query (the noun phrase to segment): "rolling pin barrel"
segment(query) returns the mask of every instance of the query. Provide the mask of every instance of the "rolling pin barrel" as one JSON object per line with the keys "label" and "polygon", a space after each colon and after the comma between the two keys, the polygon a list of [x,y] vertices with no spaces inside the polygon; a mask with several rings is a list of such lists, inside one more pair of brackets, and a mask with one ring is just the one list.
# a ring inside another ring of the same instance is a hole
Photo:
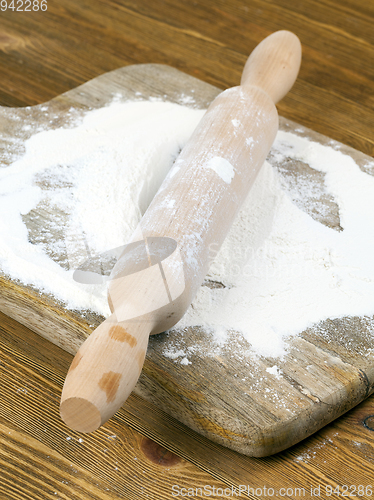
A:
{"label": "rolling pin barrel", "polygon": [[114,267],[108,287],[108,298],[112,313],[85,341],[74,358],[64,385],[61,401],[60,414],[68,426],[83,432],[93,431],[111,417],[127,398],[135,386],[142,368],[150,334],[162,332],[176,324],[190,305],[208,270],[211,250],[218,251],[231,226],[236,215],[268,154],[278,129],[278,116],[275,105],[291,88],[297,76],[301,60],[301,49],[298,37],[287,31],[279,31],[264,39],[250,55],[244,69],[240,86],[224,91],[212,103],[187,144],[179,156],[147,210],[132,238]]}

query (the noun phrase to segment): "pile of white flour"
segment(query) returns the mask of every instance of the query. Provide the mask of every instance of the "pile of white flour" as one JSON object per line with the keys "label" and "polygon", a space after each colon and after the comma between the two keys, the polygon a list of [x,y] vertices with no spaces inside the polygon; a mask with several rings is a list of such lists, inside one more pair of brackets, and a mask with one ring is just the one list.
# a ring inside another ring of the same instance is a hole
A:
{"label": "pile of white flour", "polygon": [[[90,309],[105,316],[109,314],[105,285],[83,285],[72,280],[73,271],[89,256],[125,244],[174,161],[205,112],[159,101],[114,102],[103,109],[89,112],[74,128],[41,131],[26,141],[24,155],[11,164],[0,169],[0,268],[4,274],[52,295],[72,309]],[[178,327],[199,325],[216,337],[217,343],[224,344],[229,331],[236,331],[246,339],[257,353],[276,357],[282,355],[285,338],[325,319],[353,315],[374,315],[374,178],[361,170],[350,157],[329,146],[323,146],[287,132],[279,132],[274,149],[280,162],[285,157],[303,161],[316,171],[324,173],[324,187],[338,207],[341,231],[334,230],[315,220],[295,203],[282,177],[274,166],[265,163],[221,250],[211,249],[212,264],[206,284],[202,288]],[[46,207],[53,208],[56,218],[45,221],[41,215]],[[33,224],[40,228],[37,237],[32,231]],[[311,177],[310,190],[315,185]],[[308,181],[303,189],[308,191]]]}

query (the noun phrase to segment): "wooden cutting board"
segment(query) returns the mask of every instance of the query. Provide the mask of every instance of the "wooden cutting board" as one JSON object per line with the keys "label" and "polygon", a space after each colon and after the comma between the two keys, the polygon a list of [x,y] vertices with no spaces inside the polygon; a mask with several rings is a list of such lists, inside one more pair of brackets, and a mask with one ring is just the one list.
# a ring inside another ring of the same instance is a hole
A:
{"label": "wooden cutting board", "polygon": [[[252,456],[266,456],[282,450],[304,439],[360,402],[374,391],[374,355],[372,349],[372,318],[347,317],[323,322],[320,326],[303,332],[287,341],[288,355],[276,363],[283,376],[278,378],[266,371],[274,366],[274,359],[257,356],[251,359],[251,363],[243,363],[240,353],[249,348],[238,340],[236,349],[238,356],[229,351],[222,350],[219,355],[206,356],[202,354],[208,337],[200,328],[190,328],[183,334],[184,350],[191,346],[195,347],[194,354],[189,355],[190,364],[183,365],[165,354],[165,345],[179,346],[181,342],[180,332],[173,330],[151,337],[143,372],[134,391],[191,428],[212,440],[241,453]],[[68,126],[72,118],[108,104],[117,94],[125,101],[141,95],[145,98],[155,97],[204,110],[220,91],[216,88],[167,66],[150,64],[125,67],[103,75],[42,105],[25,108],[0,108],[0,162],[8,164],[22,152],[22,145],[39,125],[51,129]],[[81,344],[103,319],[91,311],[78,312],[67,310],[54,298],[8,277],[0,270],[0,310],[74,355]],[[280,118],[280,128],[320,143],[337,147],[346,154],[351,155],[363,170],[373,160],[361,153],[290,121]],[[326,225],[334,228],[339,222],[338,208],[327,198],[322,197],[314,202],[327,207],[325,211],[315,210],[313,216]],[[289,159],[277,165],[276,155],[269,154],[269,162],[285,175],[302,177],[310,167],[306,164]],[[41,232],[44,223],[56,216],[51,208],[45,207],[39,215],[39,225],[35,224],[36,217],[24,218],[29,234]],[[203,286],[215,286],[218,284],[206,282]]]}

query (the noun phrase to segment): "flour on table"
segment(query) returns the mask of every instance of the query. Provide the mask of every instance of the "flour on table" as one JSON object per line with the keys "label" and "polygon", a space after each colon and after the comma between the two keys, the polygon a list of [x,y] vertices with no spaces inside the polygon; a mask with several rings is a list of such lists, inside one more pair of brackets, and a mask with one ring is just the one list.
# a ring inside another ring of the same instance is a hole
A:
{"label": "flour on table", "polygon": [[[183,347],[183,331],[190,326],[201,326],[219,350],[232,340],[232,333],[245,340],[258,355],[281,357],[285,351],[285,339],[327,319],[348,316],[370,316],[374,314],[374,178],[359,168],[352,158],[328,146],[324,146],[288,132],[279,131],[272,153],[280,166],[285,159],[305,162],[310,171],[300,184],[292,183],[276,165],[265,162],[221,249],[209,248],[211,268],[192,305],[176,327],[181,333],[181,346],[165,346],[165,355],[187,366],[193,352]],[[25,142],[25,153],[8,166],[0,167],[0,268],[4,274],[52,295],[70,309],[81,310],[88,309],[104,316],[110,315],[106,297],[106,284],[84,285],[73,280],[73,271],[89,257],[125,244],[135,228],[177,156],[205,112],[158,100],[140,101],[114,102],[104,108],[90,112],[72,127],[38,132]],[[328,227],[323,221],[323,202],[319,213],[322,219],[315,218],[310,208],[314,203],[316,189],[322,190],[335,208],[336,227]],[[233,167],[217,161],[210,165],[225,182],[230,182],[234,172]],[[282,377],[278,367],[274,365],[268,375]],[[49,217],[47,208],[53,208],[53,218]]]}
{"label": "flour on table", "polygon": [[[25,142],[25,154],[9,166],[0,166],[0,269],[7,275],[39,290],[53,295],[69,309],[88,309],[105,316],[109,314],[105,285],[94,286],[81,284],[73,280],[73,271],[89,257],[126,244],[178,154],[192,133],[205,111],[153,99],[149,101],[114,102],[103,108],[89,112],[75,127],[41,131]],[[46,211],[55,213],[52,221]]]}
{"label": "flour on table", "polygon": [[[334,230],[315,220],[295,203],[278,170],[265,162],[229,234],[220,250],[214,257],[207,279],[224,285],[219,287],[202,286],[193,304],[181,321],[179,327],[199,325],[212,332],[219,328],[222,345],[222,327],[228,333],[233,331],[240,332],[258,354],[277,357],[284,354],[284,341],[287,336],[299,333],[326,319],[348,316],[371,316],[374,312],[374,232],[374,178],[361,170],[352,158],[328,146],[324,146],[288,132],[279,131],[273,149],[279,160],[290,158],[304,162],[317,172],[324,174],[324,190],[331,194],[337,206],[342,231]],[[308,195],[308,184],[303,186],[304,196]],[[311,177],[310,189],[316,188]]]}

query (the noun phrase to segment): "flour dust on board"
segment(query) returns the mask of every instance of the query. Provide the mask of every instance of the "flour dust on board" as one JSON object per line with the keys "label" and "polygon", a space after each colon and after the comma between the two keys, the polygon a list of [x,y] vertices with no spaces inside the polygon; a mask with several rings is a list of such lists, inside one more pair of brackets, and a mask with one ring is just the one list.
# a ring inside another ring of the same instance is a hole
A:
{"label": "flour dust on board", "polygon": [[[206,355],[215,354],[232,340],[233,335],[245,340],[253,354],[280,358],[285,352],[285,339],[327,319],[348,316],[372,316],[374,312],[374,230],[374,177],[360,168],[351,157],[330,146],[322,145],[288,132],[280,131],[271,152],[221,249],[210,248],[210,270],[192,305],[176,327],[181,332],[179,344],[165,346],[164,354],[187,365],[194,348],[185,348],[183,333],[189,326],[201,326],[210,340]],[[114,102],[103,108],[89,112],[72,127],[39,131],[26,141],[24,153],[0,169],[0,268],[3,273],[54,297],[71,310],[90,310],[107,317],[110,313],[106,297],[106,280],[87,286],[72,279],[74,270],[87,260],[107,253],[110,257],[104,275],[109,274],[113,261],[110,251],[125,245],[174,161],[205,112],[158,100],[140,101]],[[210,165],[226,182],[231,182],[233,167],[214,157]]]}

